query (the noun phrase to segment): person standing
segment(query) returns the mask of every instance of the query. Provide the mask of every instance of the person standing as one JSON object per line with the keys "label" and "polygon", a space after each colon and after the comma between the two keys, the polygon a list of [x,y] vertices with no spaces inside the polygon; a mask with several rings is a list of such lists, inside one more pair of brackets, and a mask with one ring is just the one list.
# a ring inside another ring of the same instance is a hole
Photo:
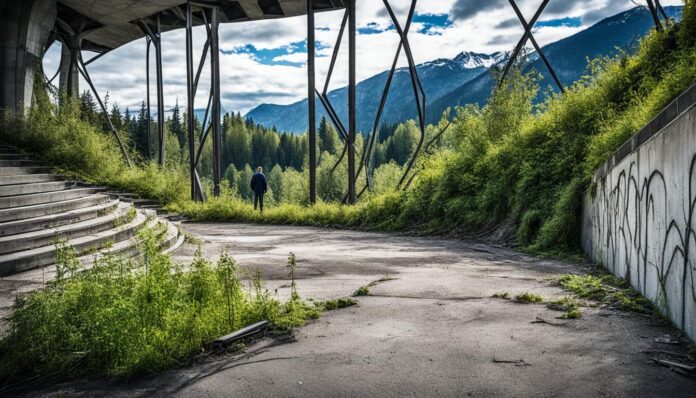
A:
{"label": "person standing", "polygon": [[253,176],[251,180],[250,186],[254,194],[254,210],[256,210],[257,206],[260,207],[260,211],[263,212],[263,201],[264,195],[267,191],[268,187],[268,183],[266,178],[263,172],[263,168],[259,166],[256,173]]}

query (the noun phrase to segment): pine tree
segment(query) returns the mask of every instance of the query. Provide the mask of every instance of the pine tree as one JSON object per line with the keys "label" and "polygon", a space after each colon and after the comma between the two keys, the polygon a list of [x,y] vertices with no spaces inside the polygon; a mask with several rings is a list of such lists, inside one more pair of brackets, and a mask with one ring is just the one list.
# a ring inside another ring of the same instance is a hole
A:
{"label": "pine tree", "polygon": [[170,130],[178,139],[180,147],[183,148],[188,144],[186,133],[182,123],[180,109],[177,98],[175,105],[173,109],[172,115],[170,123]]}
{"label": "pine tree", "polygon": [[280,165],[276,164],[270,171],[268,174],[268,183],[273,193],[274,199],[278,202],[280,201],[283,188],[283,171]]}
{"label": "pine tree", "polygon": [[124,124],[120,110],[117,104],[115,103],[114,103],[111,109],[110,118],[113,125],[117,130],[123,130],[124,126]]}
{"label": "pine tree", "polygon": [[97,116],[96,109],[97,105],[92,95],[89,91],[85,91],[80,95],[79,102],[79,106],[82,119],[93,123],[97,123]]}
{"label": "pine tree", "polygon": [[133,135],[131,139],[139,153],[146,159],[150,159],[149,149],[147,127],[148,129],[148,112],[144,100],[141,104],[141,107],[136,128],[132,130]]}
{"label": "pine tree", "polygon": [[340,146],[339,139],[338,135],[336,131],[326,118],[327,117],[322,117],[318,130],[319,140],[320,138],[319,145],[321,152],[326,151],[332,154],[335,154]]}

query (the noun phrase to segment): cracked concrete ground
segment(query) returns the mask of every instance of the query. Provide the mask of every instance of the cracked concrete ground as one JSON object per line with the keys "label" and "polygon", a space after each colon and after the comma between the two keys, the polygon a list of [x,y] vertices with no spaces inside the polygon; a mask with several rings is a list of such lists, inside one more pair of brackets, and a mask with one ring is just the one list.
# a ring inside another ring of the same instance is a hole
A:
{"label": "cracked concrete ground", "polygon": [[[289,295],[286,262],[289,251],[298,257],[298,291],[303,298],[326,299],[350,295],[354,290],[386,275],[396,278],[370,287],[370,295],[356,298],[360,305],[323,314],[321,318],[295,331],[296,342],[278,345],[268,338],[258,341],[241,354],[215,357],[203,364],[170,371],[153,378],[119,382],[75,382],[53,387],[34,395],[102,396],[261,397],[490,397],[694,397],[696,382],[665,368],[653,364],[645,350],[686,351],[685,347],[657,343],[654,338],[677,332],[649,318],[598,308],[583,308],[584,316],[577,320],[556,320],[561,313],[548,309],[542,304],[519,304],[490,297],[496,292],[535,292],[549,299],[564,296],[564,291],[548,282],[548,276],[580,271],[582,266],[534,257],[487,245],[440,238],[423,238],[306,227],[186,223],[181,228],[199,239],[204,255],[214,258],[225,248],[245,270],[261,269],[269,289],[282,297]],[[187,243],[173,254],[181,262],[190,261],[197,247]],[[561,325],[531,323],[538,317]]]}

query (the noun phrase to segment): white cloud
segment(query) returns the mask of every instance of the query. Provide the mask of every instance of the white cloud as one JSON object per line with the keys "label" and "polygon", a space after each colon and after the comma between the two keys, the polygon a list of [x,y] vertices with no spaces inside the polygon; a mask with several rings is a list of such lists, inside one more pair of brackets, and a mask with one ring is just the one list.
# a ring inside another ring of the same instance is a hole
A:
{"label": "white cloud", "polygon": [[[491,52],[511,49],[524,32],[507,1],[464,19],[457,19],[447,29],[439,29],[439,35],[418,34],[418,24],[414,24],[409,36],[415,59],[419,63],[443,57],[453,57],[463,51]],[[227,110],[239,110],[243,113],[262,102],[290,103],[306,97],[306,66],[263,65],[248,54],[220,54],[223,107]],[[145,98],[145,40],[141,39],[115,50],[88,66],[93,80],[102,95],[110,93],[111,101],[117,102],[121,108],[137,109]],[[250,44],[259,49],[271,49],[306,40],[306,24],[304,16],[283,19],[227,24],[221,26],[221,49],[227,51]],[[567,16],[582,16],[582,27],[546,27],[538,29],[534,35],[541,46],[573,34],[598,20],[635,6],[630,0],[553,0],[541,20]],[[163,34],[163,58],[166,108],[172,107],[177,99],[184,105],[186,96],[185,31],[179,30]],[[361,80],[387,69],[391,65],[399,38],[393,29],[379,33],[359,35],[357,39],[357,76]],[[358,0],[357,27],[363,27],[371,23],[382,29],[390,28],[391,22],[381,1]],[[317,31],[317,41],[333,46],[344,11],[318,13],[316,19]],[[432,0],[418,2],[417,13],[422,14],[448,14],[454,5],[462,0]],[[336,88],[347,83],[347,37],[344,38],[331,87]],[[332,47],[318,50],[317,67],[317,83],[320,88],[328,68]],[[205,65],[195,107],[205,107],[210,83],[208,63]],[[55,71],[60,58],[60,46],[55,46],[46,55],[44,62],[47,73],[50,77]],[[540,0],[518,0],[522,12],[529,20],[538,6]],[[390,0],[400,21],[405,20],[410,0]],[[306,62],[306,54],[297,52],[287,55],[277,56],[275,61]],[[200,54],[204,41],[204,28],[197,27],[194,34],[195,54]],[[151,76],[151,98],[154,105],[156,99],[154,81],[154,49],[152,49]],[[680,0],[664,0],[663,5],[682,4]],[[406,61],[402,54],[400,65],[405,67]]]}

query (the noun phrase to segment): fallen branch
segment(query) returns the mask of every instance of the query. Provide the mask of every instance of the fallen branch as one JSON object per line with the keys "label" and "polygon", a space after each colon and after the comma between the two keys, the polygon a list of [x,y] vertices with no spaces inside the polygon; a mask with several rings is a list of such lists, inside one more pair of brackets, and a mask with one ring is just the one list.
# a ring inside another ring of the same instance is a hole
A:
{"label": "fallen branch", "polygon": [[212,342],[212,346],[215,348],[219,348],[227,346],[234,342],[260,332],[266,329],[271,325],[269,321],[264,320],[264,321],[259,322],[238,330],[232,333],[222,337]]}
{"label": "fallen branch", "polygon": [[696,366],[692,366],[680,363],[667,360],[663,360],[655,358],[652,358],[653,361],[658,364],[664,366],[685,371],[692,373],[696,370]]}
{"label": "fallen branch", "polygon": [[555,322],[549,321],[537,316],[535,320],[533,321],[531,321],[531,323],[536,324],[547,324],[555,326],[566,326],[567,324],[563,322]]}
{"label": "fallen branch", "polygon": [[688,354],[675,352],[674,351],[660,350],[652,349],[650,350],[645,350],[641,351],[642,353],[651,354],[660,354],[674,357],[683,358],[688,358]]}
{"label": "fallen branch", "polygon": [[531,366],[531,364],[527,363],[526,363],[524,359],[516,360],[508,360],[492,358],[494,363],[499,363],[514,364],[517,366]]}

